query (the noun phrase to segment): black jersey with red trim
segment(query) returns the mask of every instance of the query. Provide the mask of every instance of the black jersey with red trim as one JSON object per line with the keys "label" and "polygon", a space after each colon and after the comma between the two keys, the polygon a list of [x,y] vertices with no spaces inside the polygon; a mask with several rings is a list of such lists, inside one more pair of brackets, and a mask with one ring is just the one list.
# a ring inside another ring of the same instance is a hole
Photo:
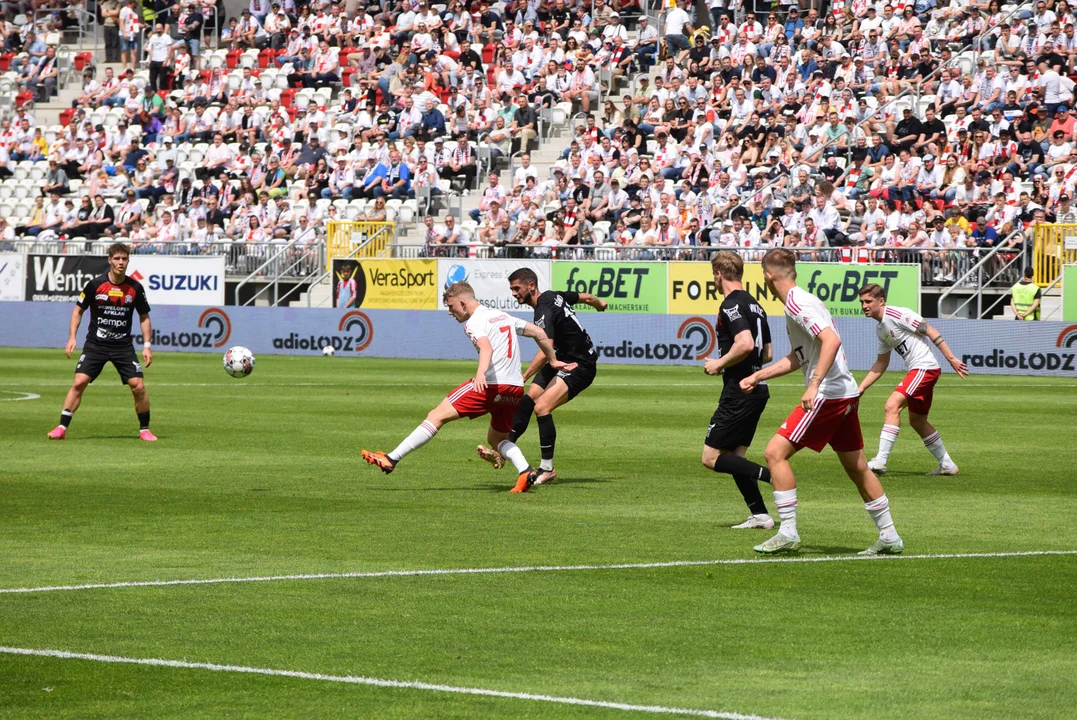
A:
{"label": "black jersey with red trim", "polygon": [[593,365],[597,363],[598,354],[588,334],[580,322],[573,308],[579,301],[579,294],[573,291],[560,292],[548,290],[540,294],[535,304],[534,324],[541,328],[552,341],[558,361]]}
{"label": "black jersey with red trim", "polygon": [[[743,290],[734,290],[725,296],[721,304],[715,326],[718,345],[721,355],[725,355],[732,349],[736,335],[745,330],[749,331],[753,340],[753,349],[747,357],[723,371],[723,395],[744,395],[740,388],[740,381],[762,368],[762,348],[772,340],[765,311],[750,293]],[[769,391],[765,383],[761,383],[754,391],[755,397],[769,397]]]}
{"label": "black jersey with red trim", "polygon": [[91,280],[84,288],[76,304],[84,310],[89,309],[90,317],[86,341],[90,343],[109,346],[130,346],[132,331],[135,311],[143,315],[150,313],[150,309],[144,288],[141,283],[126,275],[120,284],[112,283],[107,272]]}

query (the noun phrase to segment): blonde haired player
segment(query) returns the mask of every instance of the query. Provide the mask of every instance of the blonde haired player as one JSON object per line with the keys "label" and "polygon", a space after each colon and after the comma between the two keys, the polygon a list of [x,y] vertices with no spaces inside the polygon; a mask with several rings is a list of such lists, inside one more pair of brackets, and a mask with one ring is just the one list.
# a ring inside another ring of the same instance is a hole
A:
{"label": "blonde haired player", "polygon": [[880,482],[867,465],[858,415],[859,389],[848,367],[840,336],[825,305],[814,296],[796,285],[796,255],[785,248],[768,251],[762,261],[764,279],[769,290],[785,304],[787,333],[793,350],[785,357],[743,379],[740,384],[743,391],[749,394],[763,381],[803,369],[806,386],[800,405],[793,410],[767,445],[765,452],[774,490],[775,503],[781,522],[778,533],[753,549],[766,554],[797,551],[801,545],[796,523],[797,495],[796,481],[789,459],[805,446],[819,453],[828,444],[834,449],[846,473],[856,486],[866,510],[879,529],[879,539],[860,555],[898,554],[903,551],[903,543],[895,528],[887,498]]}
{"label": "blonde haired player", "polygon": [[388,453],[362,450],[362,459],[390,474],[402,458],[429,442],[445,424],[463,417],[474,418],[491,414],[487,442],[513,464],[519,474],[513,492],[527,492],[537,475],[516,445],[507,438],[523,393],[520,353],[516,333],[533,338],[540,347],[551,367],[567,371],[575,370],[576,364],[557,361],[552,342],[541,328],[523,320],[483,306],[476,300],[473,288],[468,283],[458,282],[449,286],[444,293],[444,300],[450,315],[458,322],[464,324],[465,332],[480,354],[475,379],[466,381],[453,390],[397,448]]}
{"label": "blonde haired player", "polygon": [[874,283],[865,286],[858,292],[864,315],[878,322],[877,333],[879,344],[878,358],[859,385],[860,396],[881,378],[889,366],[892,350],[896,350],[906,365],[907,373],[891,394],[885,405],[885,417],[878,454],[867,464],[876,474],[886,474],[889,455],[899,435],[901,411],[907,407],[909,411],[909,422],[938,462],[938,466],[926,475],[958,475],[958,467],[949,456],[937,430],[927,419],[933,398],[933,389],[941,373],[941,368],[931,348],[932,344],[938,347],[958,375],[963,378],[968,375],[968,366],[953,354],[939,332],[926,323],[920,315],[911,309],[887,305],[885,289]]}

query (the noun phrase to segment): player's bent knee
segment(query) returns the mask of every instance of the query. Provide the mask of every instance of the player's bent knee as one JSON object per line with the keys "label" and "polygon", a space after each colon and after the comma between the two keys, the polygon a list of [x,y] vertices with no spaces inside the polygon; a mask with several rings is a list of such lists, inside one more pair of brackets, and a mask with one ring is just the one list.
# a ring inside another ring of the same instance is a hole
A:
{"label": "player's bent knee", "polygon": [[787,440],[781,436],[775,435],[768,443],[764,451],[764,457],[769,467],[787,461],[795,449],[793,445]]}

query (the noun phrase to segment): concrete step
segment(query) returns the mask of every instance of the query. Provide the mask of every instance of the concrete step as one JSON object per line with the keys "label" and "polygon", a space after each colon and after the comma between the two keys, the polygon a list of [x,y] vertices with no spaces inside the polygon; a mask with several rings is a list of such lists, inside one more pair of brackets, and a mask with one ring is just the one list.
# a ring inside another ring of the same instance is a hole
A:
{"label": "concrete step", "polygon": [[290,307],[308,307],[308,295],[310,299],[309,307],[328,308],[332,306],[332,289],[329,281],[327,280],[319,284],[312,286],[309,291],[301,293],[298,299],[290,303]]}

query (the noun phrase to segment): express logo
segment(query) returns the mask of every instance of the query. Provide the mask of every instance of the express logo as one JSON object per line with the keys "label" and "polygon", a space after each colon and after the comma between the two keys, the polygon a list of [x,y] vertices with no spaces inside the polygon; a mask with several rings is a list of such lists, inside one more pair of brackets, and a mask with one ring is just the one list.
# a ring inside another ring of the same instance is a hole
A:
{"label": "express logo", "polygon": [[347,333],[354,338],[354,351],[360,352],[368,347],[373,337],[373,325],[368,316],[358,311],[350,311],[341,317],[338,328],[342,332]]}
{"label": "express logo", "polygon": [[203,312],[198,321],[198,327],[202,329],[208,329],[211,333],[211,340],[214,347],[223,347],[228,341],[231,334],[231,323],[227,314],[222,310],[218,308],[210,308]]}
{"label": "express logo", "polygon": [[468,274],[466,269],[464,266],[457,264],[453,264],[449,269],[446,275],[445,288],[447,288],[451,285],[458,282],[466,282],[468,278]]}
{"label": "express logo", "polygon": [[705,318],[693,317],[686,320],[680,327],[677,334],[677,338],[693,342],[693,350],[696,354],[695,359],[700,360],[704,359],[710,355],[716,343],[716,337],[712,326]]}
{"label": "express logo", "polygon": [[1077,325],[1071,325],[1063,329],[1056,342],[1056,346],[1060,348],[1070,348],[1077,344]]}

